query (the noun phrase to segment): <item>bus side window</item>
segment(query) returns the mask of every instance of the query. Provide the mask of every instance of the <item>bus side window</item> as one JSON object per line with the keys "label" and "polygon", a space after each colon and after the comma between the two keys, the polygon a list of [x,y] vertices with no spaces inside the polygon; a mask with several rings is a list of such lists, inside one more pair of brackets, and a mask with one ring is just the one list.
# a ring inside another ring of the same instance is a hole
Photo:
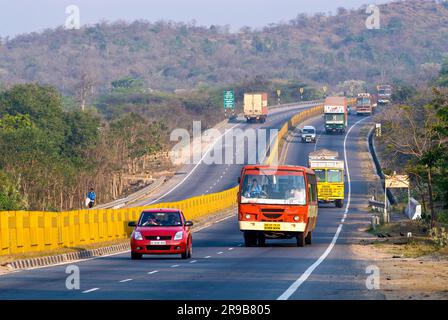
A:
{"label": "bus side window", "polygon": [[317,187],[316,177],[313,175],[311,175],[307,174],[308,186],[309,201],[312,202],[316,202],[317,200]]}

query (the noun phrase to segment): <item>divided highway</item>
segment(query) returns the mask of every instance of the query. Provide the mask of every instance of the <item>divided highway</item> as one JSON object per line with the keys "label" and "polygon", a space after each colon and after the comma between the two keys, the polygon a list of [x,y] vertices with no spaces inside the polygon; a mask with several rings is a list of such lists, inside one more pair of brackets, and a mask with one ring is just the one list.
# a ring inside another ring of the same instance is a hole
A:
{"label": "divided highway", "polygon": [[[75,263],[80,269],[81,289],[72,291],[66,289],[66,265],[56,266],[24,271],[0,276],[0,299],[207,299],[382,299],[375,291],[368,290],[365,285],[367,261],[357,261],[348,248],[350,242],[358,236],[360,225],[368,221],[370,215],[366,212],[368,197],[367,184],[362,175],[362,169],[357,159],[360,151],[365,146],[366,134],[362,128],[371,118],[349,117],[349,132],[345,135],[327,135],[323,133],[323,119],[319,117],[309,120],[307,124],[314,125],[321,133],[316,145],[300,143],[297,135],[288,142],[285,157],[285,164],[306,165],[309,152],[316,148],[326,148],[338,151],[341,157],[345,156],[347,165],[345,207],[340,210],[329,205],[320,206],[317,227],[313,235],[313,245],[297,248],[294,240],[268,241],[266,247],[243,247],[243,239],[238,227],[236,214],[222,221],[195,233],[193,256],[192,260],[181,260],[176,257],[151,257],[141,260],[131,261],[128,253],[93,259]],[[164,196],[146,201],[174,201],[204,193],[221,191],[235,185],[242,165],[220,166],[209,166],[200,163],[181,185]],[[280,128],[287,118],[297,112],[297,108],[274,110],[265,124],[239,124],[242,128],[253,127]]]}

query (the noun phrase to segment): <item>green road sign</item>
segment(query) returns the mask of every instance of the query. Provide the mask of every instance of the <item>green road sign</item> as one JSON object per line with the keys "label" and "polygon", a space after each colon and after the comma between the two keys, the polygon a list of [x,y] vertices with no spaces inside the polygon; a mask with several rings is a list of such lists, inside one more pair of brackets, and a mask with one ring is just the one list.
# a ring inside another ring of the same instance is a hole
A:
{"label": "green road sign", "polygon": [[227,90],[225,91],[224,92],[224,109],[234,109],[235,105],[235,103],[234,90]]}

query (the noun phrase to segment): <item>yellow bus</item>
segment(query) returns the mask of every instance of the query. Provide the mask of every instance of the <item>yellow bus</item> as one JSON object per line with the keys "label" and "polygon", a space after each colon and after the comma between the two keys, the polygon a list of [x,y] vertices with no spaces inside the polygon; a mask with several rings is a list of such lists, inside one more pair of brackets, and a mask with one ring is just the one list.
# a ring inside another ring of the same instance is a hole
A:
{"label": "yellow bus", "polygon": [[315,172],[317,181],[318,197],[319,202],[334,202],[336,207],[341,208],[344,206],[344,160],[338,160],[338,153],[327,149],[323,149],[310,153],[309,158],[309,167]]}

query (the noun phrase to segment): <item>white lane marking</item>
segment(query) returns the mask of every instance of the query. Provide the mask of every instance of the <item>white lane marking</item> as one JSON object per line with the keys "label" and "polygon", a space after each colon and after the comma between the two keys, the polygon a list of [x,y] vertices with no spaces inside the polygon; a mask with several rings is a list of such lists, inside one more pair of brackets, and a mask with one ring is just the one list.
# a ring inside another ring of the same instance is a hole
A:
{"label": "white lane marking", "polygon": [[220,255],[224,253],[223,252],[219,252],[216,254]]}
{"label": "white lane marking", "polygon": [[288,300],[289,297],[296,292],[301,285],[306,281],[313,272],[327,257],[332,250],[339,236],[343,226],[343,221],[347,215],[350,206],[351,196],[351,181],[348,162],[347,159],[346,144],[347,138],[352,129],[358,125],[361,122],[368,118],[363,118],[350,127],[345,136],[343,145],[347,176],[348,184],[348,198],[344,215],[330,244],[322,255],[291,285],[282,295],[277,298],[277,300]]}
{"label": "white lane marking", "polygon": [[81,293],[85,294],[83,293],[88,293],[93,292],[99,290],[99,288],[91,288],[93,289],[86,290]]}
{"label": "white lane marking", "polygon": [[157,270],[152,271],[147,273],[149,275],[154,274],[160,271]]}
{"label": "white lane marking", "polygon": [[228,248],[229,251],[233,250],[235,248]]}
{"label": "white lane marking", "polygon": [[153,204],[154,203],[165,197],[171,193],[186,181],[202,162],[207,155],[213,148],[215,144],[219,141],[233,129],[238,126],[239,126],[239,124],[235,124],[235,125],[228,129],[215,140],[208,148],[204,154],[198,162],[188,174],[177,184],[171,189],[164,194],[160,196],[156,199],[146,204],[147,205]]}
{"label": "white lane marking", "polygon": [[171,268],[175,268],[179,267],[179,265],[172,265]]}
{"label": "white lane marking", "polygon": [[212,257],[210,256],[207,256],[203,258],[208,259]]}
{"label": "white lane marking", "polygon": [[123,283],[128,282],[134,280],[132,279],[125,279],[118,282]]}
{"label": "white lane marking", "polygon": [[230,218],[234,217],[234,216],[232,213],[231,215],[227,216],[212,223],[204,226],[198,229],[195,229],[194,232],[197,232],[207,228],[213,225],[221,222]]}
{"label": "white lane marking", "polygon": [[198,262],[197,261],[197,260],[193,260],[193,261],[188,262],[191,264]]}

